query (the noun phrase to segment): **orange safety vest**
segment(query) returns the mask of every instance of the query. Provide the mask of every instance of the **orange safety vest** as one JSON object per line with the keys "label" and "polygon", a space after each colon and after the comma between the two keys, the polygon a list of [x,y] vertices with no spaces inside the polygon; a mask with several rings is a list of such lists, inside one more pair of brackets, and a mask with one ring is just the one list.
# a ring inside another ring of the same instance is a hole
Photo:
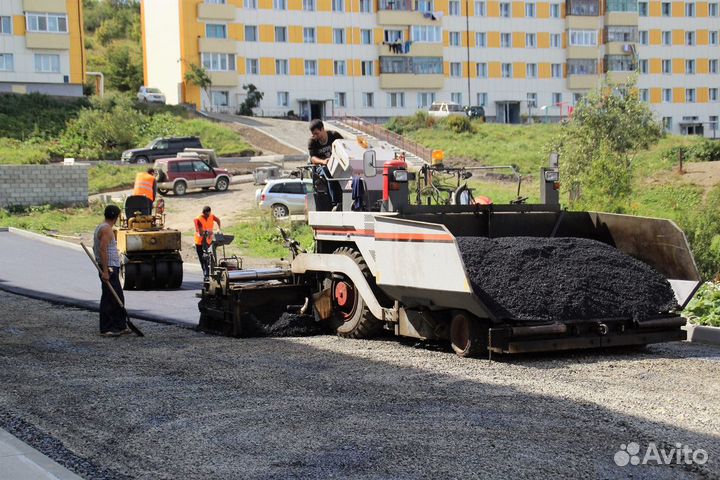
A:
{"label": "orange safety vest", "polygon": [[155,196],[154,191],[155,177],[147,172],[141,172],[137,173],[134,186],[133,195],[137,195],[144,196],[154,202]]}
{"label": "orange safety vest", "polygon": [[214,223],[217,219],[216,215],[211,214],[206,219],[202,214],[195,218],[195,233],[194,237],[196,245],[202,245],[203,237],[198,233],[201,231],[207,231],[208,235],[206,239],[208,245],[212,244],[213,229]]}

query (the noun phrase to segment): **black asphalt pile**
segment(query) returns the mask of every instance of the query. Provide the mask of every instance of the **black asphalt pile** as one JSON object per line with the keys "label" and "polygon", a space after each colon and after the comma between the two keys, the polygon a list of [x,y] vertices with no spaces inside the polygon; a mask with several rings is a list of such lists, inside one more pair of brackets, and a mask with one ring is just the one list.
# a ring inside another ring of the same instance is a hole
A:
{"label": "black asphalt pile", "polygon": [[604,243],[588,239],[568,238],[510,237],[492,239],[481,237],[458,237],[457,242],[475,293],[500,318],[528,321],[560,321],[564,320],[625,317],[641,320],[678,308],[670,283],[653,268]]}
{"label": "black asphalt pile", "polygon": [[257,310],[250,314],[244,317],[244,332],[243,336],[250,337],[294,337],[320,335],[330,333],[329,327],[324,323],[316,321],[314,317],[310,315],[298,314],[283,312],[279,317],[268,312]]}

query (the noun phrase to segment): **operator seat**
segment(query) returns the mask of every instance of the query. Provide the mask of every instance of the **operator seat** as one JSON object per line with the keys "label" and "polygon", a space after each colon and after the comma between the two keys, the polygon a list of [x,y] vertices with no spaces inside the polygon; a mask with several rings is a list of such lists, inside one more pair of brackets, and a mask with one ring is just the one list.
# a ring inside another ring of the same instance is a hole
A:
{"label": "operator seat", "polygon": [[138,211],[143,215],[152,215],[153,202],[148,198],[142,195],[133,195],[126,198],[125,205],[125,215],[128,220],[134,217]]}

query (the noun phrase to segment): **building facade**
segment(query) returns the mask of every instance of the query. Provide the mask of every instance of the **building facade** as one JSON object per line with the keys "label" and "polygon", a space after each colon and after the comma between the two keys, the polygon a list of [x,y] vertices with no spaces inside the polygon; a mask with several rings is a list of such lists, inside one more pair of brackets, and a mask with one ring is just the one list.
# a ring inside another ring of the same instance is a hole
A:
{"label": "building facade", "polygon": [[82,0],[0,0],[0,92],[27,93],[34,92],[62,96],[82,96],[85,76],[85,67],[82,10]]}
{"label": "building facade", "polygon": [[[411,114],[420,109],[427,109],[433,101],[453,101],[463,105],[484,105],[487,117],[498,122],[519,123],[529,116],[539,120],[565,117],[582,96],[604,81],[623,82],[636,75],[640,96],[651,104],[668,129],[676,133],[702,133],[711,137],[717,128],[720,48],[720,20],[717,2],[692,1],[580,0],[187,0],[146,0],[142,1],[146,84],[162,89],[170,102],[188,102],[205,109],[234,111],[245,96],[244,84],[254,84],[264,95],[258,114],[281,115],[291,111],[305,118],[346,115],[379,118]],[[183,79],[193,65],[204,65],[213,83],[205,91]]]}

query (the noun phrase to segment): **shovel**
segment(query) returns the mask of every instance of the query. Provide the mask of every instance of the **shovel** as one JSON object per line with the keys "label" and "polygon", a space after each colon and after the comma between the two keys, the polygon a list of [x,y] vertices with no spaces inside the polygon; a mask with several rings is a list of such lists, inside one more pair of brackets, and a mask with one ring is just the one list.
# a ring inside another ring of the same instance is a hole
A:
{"label": "shovel", "polygon": [[[144,337],[144,335],[131,321],[128,313],[123,303],[109,281],[103,279],[112,294],[122,309],[125,314],[126,318],[126,322],[129,329],[135,333],[138,337]],[[81,242],[80,244],[100,274],[102,275],[102,270],[96,260],[90,252],[84,243]]]}

